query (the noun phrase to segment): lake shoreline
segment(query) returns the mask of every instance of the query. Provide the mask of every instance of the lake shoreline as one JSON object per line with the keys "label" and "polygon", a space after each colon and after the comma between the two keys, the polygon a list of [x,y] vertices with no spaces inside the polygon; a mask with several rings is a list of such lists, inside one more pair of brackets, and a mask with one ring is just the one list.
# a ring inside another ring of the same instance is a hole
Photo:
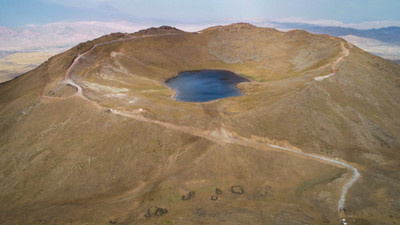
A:
{"label": "lake shoreline", "polygon": [[163,83],[172,93],[172,98],[178,101],[196,103],[203,103],[228,97],[242,96],[244,94],[237,85],[243,82],[251,82],[250,80],[231,71],[226,70],[208,69],[202,70],[191,70],[179,72],[176,76],[166,79]]}

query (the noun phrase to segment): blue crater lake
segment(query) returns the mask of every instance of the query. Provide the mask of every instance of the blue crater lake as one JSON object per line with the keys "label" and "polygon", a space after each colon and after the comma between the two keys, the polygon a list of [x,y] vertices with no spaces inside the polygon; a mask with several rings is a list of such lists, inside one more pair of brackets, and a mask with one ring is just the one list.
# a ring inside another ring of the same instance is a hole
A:
{"label": "blue crater lake", "polygon": [[237,88],[236,84],[243,82],[247,82],[250,81],[233,73],[229,71],[221,70],[202,70],[200,71],[189,71],[183,72],[178,74],[178,76],[170,79],[165,82],[166,85],[174,90],[176,93],[175,99],[180,101],[189,102],[204,102],[227,97],[235,96],[239,96],[243,95],[241,91]]}

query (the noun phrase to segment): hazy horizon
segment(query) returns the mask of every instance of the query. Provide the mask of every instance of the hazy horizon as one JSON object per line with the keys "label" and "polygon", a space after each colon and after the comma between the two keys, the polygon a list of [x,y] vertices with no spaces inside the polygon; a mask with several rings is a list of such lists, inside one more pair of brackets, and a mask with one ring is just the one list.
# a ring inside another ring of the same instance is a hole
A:
{"label": "hazy horizon", "polygon": [[127,21],[135,23],[164,24],[202,24],[246,21],[251,22],[269,21],[300,22],[329,26],[339,26],[361,28],[371,28],[400,25],[400,2],[395,0],[387,0],[384,5],[381,1],[373,0],[364,1],[358,0],[349,1],[341,0],[336,1],[324,0],[307,0],[303,1],[293,0],[280,1],[264,0],[249,0],[245,1],[235,0],[220,0],[190,1],[174,0],[170,1],[154,0],[143,1],[137,0],[71,0],[67,1],[55,0],[3,0],[0,4],[0,26],[15,27],[31,24],[41,25],[58,22],[97,21]]}
{"label": "hazy horizon", "polygon": [[[145,28],[164,25],[170,25],[186,31],[197,31],[212,26],[229,24],[239,22],[246,22],[263,27],[270,27],[285,31],[291,29],[306,29],[308,25],[325,27],[330,26],[361,29],[381,28],[391,26],[400,26],[400,1],[388,0],[385,5],[380,1],[349,1],[307,0],[303,1],[289,0],[284,1],[258,0],[241,1],[237,0],[230,1],[226,0],[188,1],[175,0],[171,1],[152,0],[148,1],[108,0],[72,0],[68,1],[52,0],[2,0],[0,4],[0,51],[24,51],[61,52],[79,43],[96,38],[103,35],[115,32],[123,32],[132,33]],[[392,59],[400,59],[399,45],[363,36],[351,34],[338,35],[375,54]]]}

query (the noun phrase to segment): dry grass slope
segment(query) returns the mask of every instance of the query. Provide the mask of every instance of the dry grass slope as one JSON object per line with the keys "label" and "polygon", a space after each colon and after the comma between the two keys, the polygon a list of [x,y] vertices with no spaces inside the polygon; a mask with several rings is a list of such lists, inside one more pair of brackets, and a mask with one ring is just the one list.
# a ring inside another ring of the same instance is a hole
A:
{"label": "dry grass slope", "polygon": [[[0,85],[0,218],[0,223],[5,224],[337,224],[339,218],[336,209],[342,186],[351,175],[348,171],[322,161],[261,147],[266,142],[343,160],[358,168],[362,175],[360,180],[350,189],[346,203],[349,224],[400,224],[400,171],[400,97],[400,66],[367,53],[341,39],[299,31],[282,32],[272,29],[260,28],[247,24],[233,25],[212,27],[197,33],[188,33],[169,27],[153,28],[133,34],[112,34],[79,45],[50,59],[39,67],[13,80]],[[163,81],[177,75],[181,70],[224,69],[249,78],[252,82],[239,84],[244,96],[227,98],[205,103],[189,103],[175,101]],[[83,89],[84,98],[77,94],[77,88],[63,82],[67,70],[77,56],[82,54],[67,76]],[[222,141],[218,137],[222,135],[250,140],[260,145],[248,146]],[[235,185],[243,186],[244,194],[233,194],[230,188]],[[336,60],[344,55],[342,45],[350,54],[334,66]],[[332,73],[330,77],[320,81],[312,79]],[[188,196],[192,192],[190,200],[182,200],[182,196]],[[222,194],[217,195],[216,188],[222,190]],[[218,196],[218,200],[212,201],[212,196]]]}

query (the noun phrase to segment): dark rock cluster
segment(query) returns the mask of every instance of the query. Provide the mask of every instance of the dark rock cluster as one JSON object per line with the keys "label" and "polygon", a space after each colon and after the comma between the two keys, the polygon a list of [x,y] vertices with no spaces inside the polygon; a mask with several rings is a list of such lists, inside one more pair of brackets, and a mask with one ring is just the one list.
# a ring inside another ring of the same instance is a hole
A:
{"label": "dark rock cluster", "polygon": [[182,200],[189,200],[193,198],[194,198],[195,194],[195,193],[196,192],[192,191],[190,192],[186,195],[184,195],[182,196]]}
{"label": "dark rock cluster", "polygon": [[147,212],[144,216],[147,218],[154,217],[154,216],[159,217],[169,212],[168,211],[166,208],[162,208],[154,206],[153,206],[149,208]]}

